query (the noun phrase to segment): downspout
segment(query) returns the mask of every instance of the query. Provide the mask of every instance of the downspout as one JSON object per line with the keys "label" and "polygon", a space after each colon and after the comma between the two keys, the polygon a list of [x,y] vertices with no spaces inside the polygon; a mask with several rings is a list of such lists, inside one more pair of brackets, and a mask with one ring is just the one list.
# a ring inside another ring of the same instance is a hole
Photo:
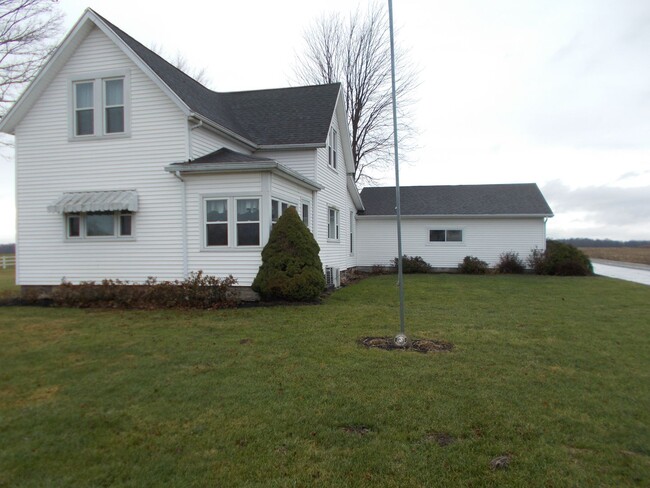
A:
{"label": "downspout", "polygon": [[182,231],[182,255],[183,277],[186,278],[189,274],[188,252],[187,233],[186,189],[185,180],[181,177],[179,170],[173,173],[175,177],[179,179],[181,183],[181,209],[182,215],[181,219]]}

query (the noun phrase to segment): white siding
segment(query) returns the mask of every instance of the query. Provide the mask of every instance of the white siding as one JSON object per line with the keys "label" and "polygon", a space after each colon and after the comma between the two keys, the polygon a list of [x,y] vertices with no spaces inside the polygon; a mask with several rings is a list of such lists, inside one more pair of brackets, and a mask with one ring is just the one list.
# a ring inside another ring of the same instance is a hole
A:
{"label": "white siding", "polygon": [[[113,278],[141,281],[152,275],[164,280],[182,277],[180,194],[177,180],[163,170],[164,165],[187,158],[187,123],[179,108],[102,33],[95,27],[16,129],[17,194],[19,267],[17,279],[19,284],[58,284],[64,277],[72,282]],[[72,75],[117,70],[130,69],[131,135],[123,138],[69,141],[68,122],[70,107],[68,84]],[[64,220],[61,215],[47,212],[46,207],[64,192],[105,190],[136,189],[140,200],[140,208],[135,217],[135,239],[131,241],[65,242]]]}
{"label": "white siding", "polygon": [[228,149],[246,154],[250,154],[252,152],[248,148],[232,141],[226,137],[222,136],[211,130],[204,127],[198,127],[191,130],[191,143],[192,159],[208,154],[224,147]]}
{"label": "white siding", "polygon": [[[317,149],[317,182],[326,188],[317,193],[315,209],[315,234],[321,249],[320,257],[323,265],[345,269],[355,265],[355,259],[350,257],[349,248],[350,210],[355,210],[347,191],[346,178],[346,168],[341,147],[340,132],[336,117],[333,118],[333,125],[337,132],[338,158],[337,166],[335,170],[328,165],[328,148]],[[328,240],[328,209],[331,207],[338,209],[340,221],[339,240]]]}
{"label": "white siding", "polygon": [[315,180],[316,176],[315,169],[315,150],[312,149],[308,150],[291,150],[271,151],[267,150],[263,151],[258,151],[253,155],[260,157],[264,157],[272,159],[301,174],[310,179]]}
{"label": "white siding", "polygon": [[[420,256],[434,267],[454,268],[468,255],[475,256],[493,266],[498,262],[499,255],[504,252],[516,252],[524,261],[533,248],[545,249],[545,222],[540,218],[514,219],[402,219],[402,242],[403,254],[410,256]],[[394,219],[367,219],[361,218],[357,220],[358,236],[357,258],[359,266],[388,265],[397,255],[397,240],[396,223]],[[440,242],[432,243],[428,241],[429,229],[461,229],[463,233],[463,242]]]}
{"label": "white siding", "polygon": [[[241,248],[234,247],[205,249],[204,242],[203,197],[257,197],[261,199],[261,215],[269,214],[268,190],[263,188],[263,181],[270,175],[257,173],[240,173],[236,174],[208,175],[194,175],[185,177],[187,201],[187,226],[189,271],[201,270],[208,274],[223,277],[232,275],[237,279],[240,286],[249,286],[255,277],[261,263],[261,246]],[[235,208],[229,208],[230,232],[231,241],[234,241],[234,228]],[[266,224],[269,220],[263,218],[262,229]]]}

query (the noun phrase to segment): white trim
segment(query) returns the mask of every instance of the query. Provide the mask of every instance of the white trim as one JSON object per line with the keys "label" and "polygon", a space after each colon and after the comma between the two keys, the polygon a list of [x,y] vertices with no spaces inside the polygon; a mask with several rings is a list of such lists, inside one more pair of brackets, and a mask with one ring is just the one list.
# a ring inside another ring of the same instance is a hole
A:
{"label": "white trim", "polygon": [[[205,252],[247,251],[252,251],[259,252],[263,246],[263,235],[262,228],[263,224],[264,206],[262,195],[258,192],[217,193],[199,194],[199,200],[201,220],[200,245],[200,251]],[[259,200],[259,208],[260,244],[251,246],[245,245],[241,246],[237,245],[237,201],[243,199],[255,199]],[[206,228],[207,223],[206,208],[206,200],[227,200],[227,216],[228,244],[221,246],[208,246]]]}
{"label": "white trim", "polygon": [[[327,242],[333,242],[340,243],[340,232],[341,228],[340,219],[340,210],[337,206],[329,205],[327,207]],[[335,213],[335,226],[334,231],[335,237],[330,237],[330,228],[331,230],[330,223],[331,223],[330,218],[330,212],[332,209]]]}
{"label": "white trim", "polygon": [[[68,142],[74,142],[101,139],[126,138],[131,137],[131,71],[127,69],[93,72],[72,74],[67,77],[68,109]],[[106,133],[104,86],[104,82],[111,79],[123,79],[124,131],[117,133]],[[83,135],[76,135],[76,96],[75,85],[84,82],[93,82],[93,99],[94,121],[93,134]]]}

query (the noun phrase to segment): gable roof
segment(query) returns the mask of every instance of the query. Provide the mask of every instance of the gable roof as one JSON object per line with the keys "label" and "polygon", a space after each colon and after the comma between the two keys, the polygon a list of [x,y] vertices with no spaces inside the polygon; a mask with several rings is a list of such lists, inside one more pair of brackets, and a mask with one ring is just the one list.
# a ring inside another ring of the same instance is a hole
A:
{"label": "gable roof", "polygon": [[326,139],[340,88],[340,83],[331,84],[235,92],[218,92],[210,90],[159,56],[103,17],[95,13],[109,28],[133,50],[192,111],[234,132],[259,145],[286,145],[323,143]]}
{"label": "gable roof", "polygon": [[[460,185],[456,186],[414,186],[400,187],[401,214],[405,216],[527,216],[552,217],[553,213],[536,184],[521,184]],[[362,190],[361,195],[365,210],[361,215],[372,216],[396,216],[395,187],[369,187]]]}
{"label": "gable roof", "polygon": [[[11,132],[28,109],[31,103],[21,103],[29,91],[39,92],[43,87],[33,90],[33,85],[49,81],[42,76],[47,69],[55,70],[68,59],[76,45],[89,31],[88,23],[92,22],[110,36],[114,35],[120,46],[133,60],[142,61],[138,64],[149,71],[177,100],[185,108],[185,112],[236,136],[252,147],[277,146],[324,145],[339,96],[340,83],[310,86],[235,92],[218,92],[210,90],[165,60],[93,10],[88,8],[82,17],[64,40],[33,83],[0,123],[1,129]],[[56,64],[52,62],[52,58],[60,58]],[[14,110],[20,105],[24,105],[22,110]]]}

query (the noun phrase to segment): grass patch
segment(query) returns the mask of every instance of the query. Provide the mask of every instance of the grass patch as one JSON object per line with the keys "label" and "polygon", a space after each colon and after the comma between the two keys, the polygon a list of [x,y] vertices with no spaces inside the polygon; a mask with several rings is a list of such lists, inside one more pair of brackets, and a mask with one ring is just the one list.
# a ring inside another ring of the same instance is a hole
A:
{"label": "grass patch", "polygon": [[[15,265],[7,266],[7,268],[3,269],[0,262],[0,298],[10,296],[17,295],[20,291],[20,287],[15,285]],[[3,256],[14,256],[9,254],[0,254],[0,258]]]}
{"label": "grass patch", "polygon": [[[646,320],[650,312],[650,288],[600,277],[580,278],[514,276],[421,275],[405,277],[407,332],[414,338],[434,338],[454,343],[452,352],[422,354],[364,348],[355,342],[361,337],[392,335],[399,329],[395,276],[377,276],[333,293],[321,306],[255,308],[217,311],[158,312],[27,308],[3,308],[0,314],[2,365],[0,369],[0,486],[623,486],[650,485],[650,342]],[[490,463],[500,457],[508,458],[507,469],[495,469]]]}

